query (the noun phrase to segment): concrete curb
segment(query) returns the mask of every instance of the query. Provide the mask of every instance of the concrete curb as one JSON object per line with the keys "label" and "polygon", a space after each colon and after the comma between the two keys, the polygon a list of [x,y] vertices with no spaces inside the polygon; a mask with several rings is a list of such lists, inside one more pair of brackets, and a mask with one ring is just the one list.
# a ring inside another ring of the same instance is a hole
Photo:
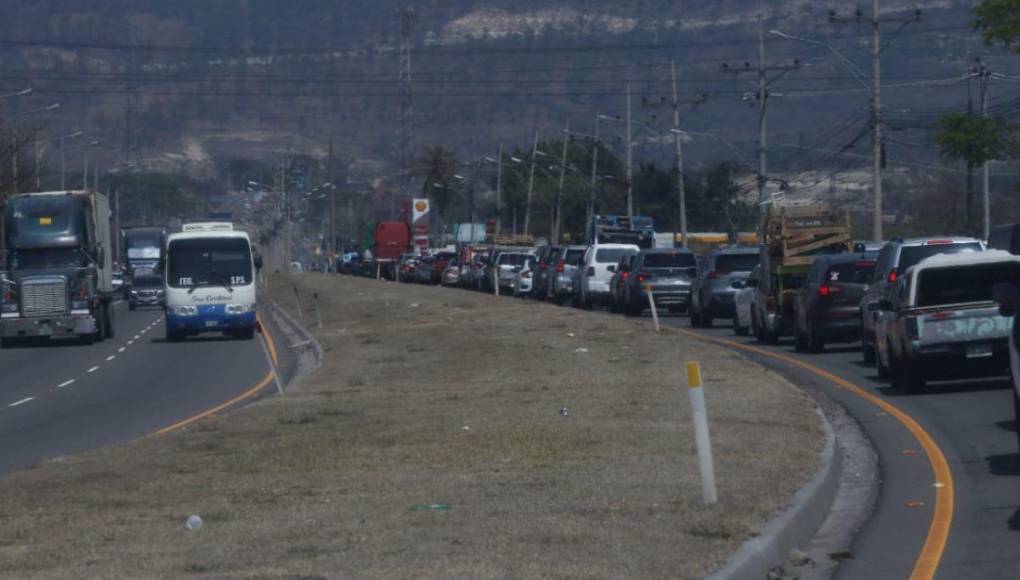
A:
{"label": "concrete curb", "polygon": [[746,541],[736,553],[730,557],[724,566],[707,577],[708,580],[733,580],[766,579],[771,568],[786,564],[791,550],[805,546],[820,527],[835,499],[843,466],[843,454],[840,450],[833,428],[820,407],[817,411],[826,433],[826,442],[821,454],[822,466],[813,478],[796,492],[790,505],[783,513],[769,521],[756,537]]}
{"label": "concrete curb", "polygon": [[[276,320],[277,325],[281,326],[281,320],[297,334],[301,336],[306,344],[311,347],[315,361],[313,368],[308,369],[301,373],[302,376],[311,372],[317,369],[321,366],[324,356],[324,352],[321,345],[307,329],[302,324],[295,320],[283,309],[270,300],[265,299],[271,314]],[[291,344],[289,348],[301,348],[302,344],[298,343],[296,344]]]}

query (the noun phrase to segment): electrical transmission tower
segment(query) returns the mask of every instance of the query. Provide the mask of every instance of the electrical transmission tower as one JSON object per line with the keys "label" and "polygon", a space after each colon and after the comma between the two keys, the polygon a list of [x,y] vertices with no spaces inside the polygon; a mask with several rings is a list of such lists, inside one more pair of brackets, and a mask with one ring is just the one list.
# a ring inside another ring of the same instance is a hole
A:
{"label": "electrical transmission tower", "polygon": [[413,7],[409,6],[397,11],[401,24],[401,32],[399,50],[399,79],[401,87],[401,107],[398,133],[399,162],[404,175],[404,194],[409,200],[414,197],[414,189],[411,184],[413,176],[413,166],[415,150],[414,105],[412,78],[412,35],[415,18],[415,13]]}

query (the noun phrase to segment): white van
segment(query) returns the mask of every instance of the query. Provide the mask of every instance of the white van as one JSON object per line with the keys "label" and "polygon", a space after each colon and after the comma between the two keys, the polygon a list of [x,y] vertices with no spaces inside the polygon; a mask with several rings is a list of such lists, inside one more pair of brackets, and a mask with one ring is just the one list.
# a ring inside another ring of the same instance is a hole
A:
{"label": "white van", "polygon": [[634,244],[609,244],[590,245],[585,254],[583,261],[577,268],[576,274],[577,280],[575,294],[575,305],[584,309],[589,309],[595,304],[607,305],[610,301],[610,283],[616,267],[624,256],[639,254],[640,248]]}
{"label": "white van", "polygon": [[253,339],[256,328],[256,304],[255,273],[260,264],[259,256],[254,256],[248,234],[223,228],[221,223],[204,228],[193,225],[187,232],[170,235],[167,240],[166,256],[162,266],[165,283],[166,317],[166,339],[171,342],[179,341],[191,335],[209,332],[221,332],[243,339]]}

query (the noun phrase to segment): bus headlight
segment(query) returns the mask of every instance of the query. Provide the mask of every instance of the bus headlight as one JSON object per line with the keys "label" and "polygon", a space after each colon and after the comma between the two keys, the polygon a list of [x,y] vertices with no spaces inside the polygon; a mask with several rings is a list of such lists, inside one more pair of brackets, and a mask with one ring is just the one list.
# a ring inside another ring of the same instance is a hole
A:
{"label": "bus headlight", "polygon": [[250,312],[254,310],[254,305],[248,304],[228,304],[225,308],[226,314],[244,314]]}
{"label": "bus headlight", "polygon": [[190,305],[183,305],[181,306],[173,306],[170,310],[173,315],[184,316],[195,316],[198,312],[197,307]]}

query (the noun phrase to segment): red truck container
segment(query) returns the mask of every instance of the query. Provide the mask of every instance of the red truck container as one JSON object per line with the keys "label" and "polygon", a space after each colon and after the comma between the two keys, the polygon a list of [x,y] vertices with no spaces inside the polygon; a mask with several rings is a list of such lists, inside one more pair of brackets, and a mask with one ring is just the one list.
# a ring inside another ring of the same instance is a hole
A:
{"label": "red truck container", "polygon": [[409,227],[405,222],[390,221],[386,222],[379,222],[376,226],[372,251],[374,260],[378,262],[396,262],[401,254],[411,251],[411,239]]}

